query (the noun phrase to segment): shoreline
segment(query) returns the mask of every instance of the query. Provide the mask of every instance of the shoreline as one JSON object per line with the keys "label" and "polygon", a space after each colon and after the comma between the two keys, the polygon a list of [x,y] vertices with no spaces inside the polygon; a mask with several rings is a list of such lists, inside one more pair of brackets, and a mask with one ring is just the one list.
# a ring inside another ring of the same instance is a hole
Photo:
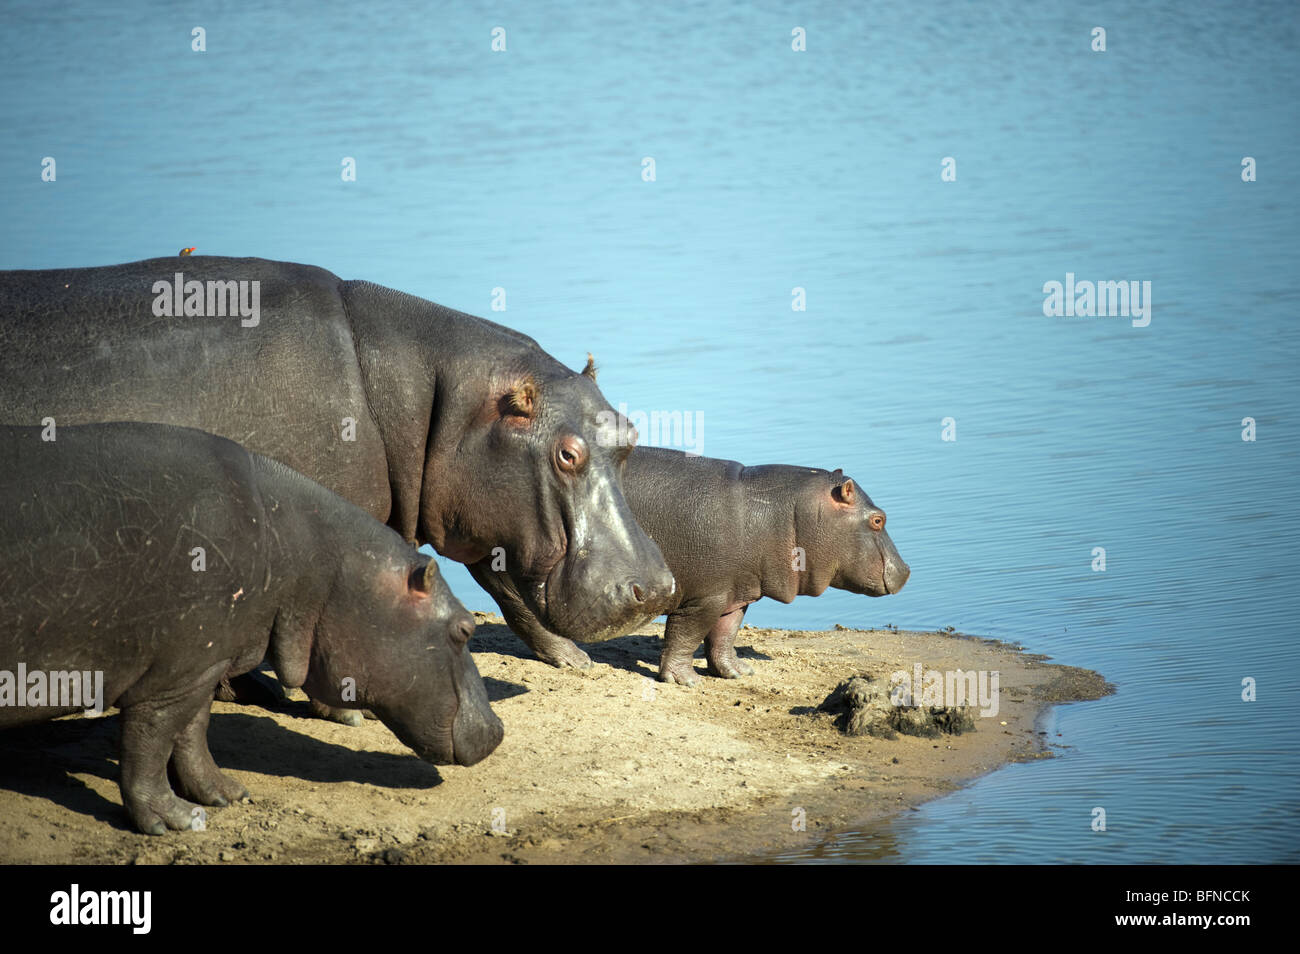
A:
{"label": "shoreline", "polygon": [[[752,861],[818,844],[842,831],[865,827],[959,788],[1009,762],[1053,757],[1038,719],[1052,705],[1096,699],[1113,691],[1100,676],[994,640],[954,633],[839,629],[817,632],[743,627],[735,641],[740,655],[754,664],[756,675],[735,681],[704,677],[693,689],[654,682],[662,624],[648,624],[632,635],[584,646],[596,664],[588,671],[554,669],[536,660],[496,615],[474,613],[480,626],[470,645],[507,736],[498,750],[476,766],[433,766],[419,761],[377,720],[355,729],[306,717],[305,701],[276,710],[214,702],[209,737],[217,765],[249,788],[253,801],[209,810],[206,830],[150,837],[130,829],[116,783],[116,716],[92,721],[71,717],[0,734],[0,863],[595,863]],[[819,707],[840,682],[864,673],[887,683],[892,671],[911,671],[917,662],[928,670],[996,671],[1001,675],[998,713],[976,719],[975,731],[935,738],[846,736]]]}

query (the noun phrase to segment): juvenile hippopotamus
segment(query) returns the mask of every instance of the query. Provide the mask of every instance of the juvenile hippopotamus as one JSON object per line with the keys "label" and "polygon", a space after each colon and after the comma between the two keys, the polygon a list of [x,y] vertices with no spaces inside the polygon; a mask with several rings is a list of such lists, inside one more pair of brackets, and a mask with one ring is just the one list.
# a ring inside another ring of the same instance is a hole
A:
{"label": "juvenile hippopotamus", "polygon": [[[660,547],[676,579],[677,590],[665,611],[668,616],[658,678],[690,686],[698,680],[691,659],[702,642],[707,642],[708,673],[729,679],[752,673],[752,667],[737,657],[733,643],[748,605],[767,596],[788,604],[798,595],[821,595],[829,586],[875,597],[900,591],[911,573],[885,529],[885,513],[842,472],[781,465],[746,467],[736,462],[693,456],[670,449],[638,448],[627,459],[623,489],[638,521]],[[495,597],[513,631],[531,646],[540,658],[556,666],[589,667],[590,658],[569,640],[547,630],[509,591],[505,581],[479,567],[471,567],[476,579]]]}
{"label": "juvenile hippopotamus", "polygon": [[[87,709],[121,708],[120,783],[124,805],[140,831],[153,834],[192,827],[197,804],[224,805],[247,795],[242,786],[217,770],[205,739],[213,690],[222,676],[246,672],[268,655],[284,685],[303,688],[326,704],[367,706],[419,757],[438,764],[475,764],[499,745],[503,732],[466,644],[475,625],[445,585],[434,563],[364,511],[277,462],[195,429],[130,423],[49,428],[0,428],[0,728],[49,719]],[[167,781],[169,760],[177,783],[175,792]]]}
{"label": "juvenile hippopotamus", "polygon": [[368,282],[346,281],[318,267],[259,259],[192,256],[93,268],[0,272],[0,424],[149,421],[201,428],[284,463],[359,506],[412,541],[461,562],[501,566],[517,599],[550,631],[578,639],[591,632],[625,630],[664,611],[673,581],[658,549],[635,523],[617,479],[629,446],[605,446],[597,440],[603,416],[615,413],[598,389],[591,366],[576,374],[543,351],[534,340],[500,325]]}

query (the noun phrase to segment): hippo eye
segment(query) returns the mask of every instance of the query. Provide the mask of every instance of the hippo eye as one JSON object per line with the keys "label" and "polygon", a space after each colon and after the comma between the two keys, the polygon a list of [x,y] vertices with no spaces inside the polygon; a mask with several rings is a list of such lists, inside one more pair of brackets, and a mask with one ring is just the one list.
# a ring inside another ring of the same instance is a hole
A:
{"label": "hippo eye", "polygon": [[586,460],[586,447],[582,439],[572,435],[566,435],[557,442],[555,457],[557,467],[563,472],[573,474],[579,472]]}
{"label": "hippo eye", "polygon": [[874,511],[868,518],[868,524],[870,529],[874,531],[880,531],[884,529],[885,523],[885,516],[882,512]]}

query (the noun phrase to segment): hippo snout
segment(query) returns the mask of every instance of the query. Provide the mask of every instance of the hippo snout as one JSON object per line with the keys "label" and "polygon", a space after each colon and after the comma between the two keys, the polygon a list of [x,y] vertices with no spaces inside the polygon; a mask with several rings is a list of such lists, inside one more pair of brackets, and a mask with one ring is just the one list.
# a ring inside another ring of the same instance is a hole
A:
{"label": "hippo snout", "polygon": [[665,567],[662,573],[647,574],[630,580],[616,589],[614,596],[616,601],[632,607],[639,611],[648,612],[655,616],[662,613],[672,595],[676,592],[676,582],[671,572]]}
{"label": "hippo snout", "polygon": [[462,708],[456,718],[453,729],[454,756],[456,764],[470,766],[480,762],[496,749],[504,737],[504,725],[490,708],[476,708],[470,709]]}
{"label": "hippo snout", "polygon": [[[462,648],[463,667],[458,696],[459,706],[452,727],[453,754],[456,764],[469,766],[481,761],[495,750],[504,737],[504,725],[491,709],[484,683],[467,648]],[[473,632],[473,622],[471,618],[468,631]]]}
{"label": "hippo snout", "polygon": [[641,561],[612,561],[589,557],[577,562],[567,574],[559,580],[559,586],[548,586],[545,627],[558,635],[587,642],[601,641],[621,635],[668,610],[678,586],[656,546],[647,540],[650,548]]}
{"label": "hippo snout", "polygon": [[888,594],[895,594],[901,590],[910,576],[910,567],[900,560],[887,560],[883,577],[885,589]]}
{"label": "hippo snout", "polygon": [[666,612],[677,589],[676,581],[671,572],[666,566],[648,573],[644,572],[634,575],[622,582],[611,584],[605,592],[603,613],[613,624],[598,633],[586,638],[593,640],[606,638],[606,634],[619,635],[630,627],[639,625]]}

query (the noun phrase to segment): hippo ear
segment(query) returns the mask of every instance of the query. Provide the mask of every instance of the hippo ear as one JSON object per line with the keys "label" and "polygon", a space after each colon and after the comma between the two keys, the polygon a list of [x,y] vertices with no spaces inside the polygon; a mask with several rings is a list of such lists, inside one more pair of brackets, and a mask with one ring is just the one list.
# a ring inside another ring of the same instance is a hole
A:
{"label": "hippo ear", "polygon": [[537,386],[531,376],[525,376],[510,390],[503,395],[498,404],[499,409],[502,416],[517,416],[532,418],[536,412],[537,394]]}
{"label": "hippo ear", "polygon": [[839,502],[848,505],[854,505],[856,498],[856,492],[854,483],[851,479],[845,479],[843,483],[832,489],[832,497]]}
{"label": "hippo ear", "polygon": [[587,361],[586,365],[581,373],[585,376],[589,377],[594,383],[597,379],[597,369],[594,363],[594,358],[590,351],[587,355]]}
{"label": "hippo ear", "polygon": [[436,561],[431,559],[425,565],[414,567],[408,579],[408,587],[412,592],[427,596],[433,593],[437,584],[439,573]]}

